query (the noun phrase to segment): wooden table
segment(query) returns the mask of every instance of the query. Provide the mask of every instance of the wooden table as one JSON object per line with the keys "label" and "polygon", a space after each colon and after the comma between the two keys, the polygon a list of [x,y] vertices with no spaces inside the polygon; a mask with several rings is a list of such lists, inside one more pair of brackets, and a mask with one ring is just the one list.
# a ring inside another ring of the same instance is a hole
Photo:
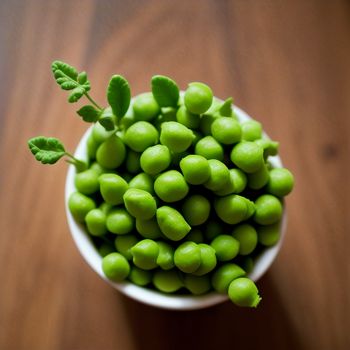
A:
{"label": "wooden table", "polygon": [[[105,0],[67,1],[15,1],[6,0],[0,2],[0,143],[1,147],[0,258],[0,349],[85,349],[319,349],[350,349],[350,274],[348,218],[349,213],[350,7],[347,1],[297,0],[219,1],[109,1]],[[35,162],[27,149],[26,139],[41,134],[59,137],[73,151],[86,126],[75,114],[76,106],[66,103],[66,93],[58,89],[51,76],[50,63],[55,59],[61,59],[89,72],[92,83],[92,95],[105,103],[104,90],[110,76],[117,72],[127,77],[135,94],[148,89],[151,76],[157,73],[172,76],[184,89],[189,81],[202,80],[209,84],[219,97],[233,96],[237,104],[261,121],[270,135],[281,142],[280,152],[286,166],[295,173],[296,189],[288,199],[289,226],[284,246],[276,262],[259,284],[264,300],[257,310],[239,309],[227,303],[206,310],[190,312],[170,312],[148,307],[127,299],[99,279],[83,261],[70,237],[65,218],[63,197],[66,169],[64,162],[54,167],[45,167]]]}

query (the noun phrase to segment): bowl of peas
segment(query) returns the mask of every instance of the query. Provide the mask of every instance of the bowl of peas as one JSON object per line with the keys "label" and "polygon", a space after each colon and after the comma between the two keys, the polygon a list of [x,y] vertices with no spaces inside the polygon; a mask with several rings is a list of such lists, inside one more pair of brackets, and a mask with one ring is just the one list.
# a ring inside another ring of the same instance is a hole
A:
{"label": "bowl of peas", "polygon": [[[193,85],[179,95],[178,107],[172,109],[160,108],[152,93],[144,93],[132,99],[128,112],[122,119],[120,130],[111,132],[96,124],[85,133],[76,150],[75,157],[87,160],[91,167],[87,170],[78,174],[73,166],[69,168],[66,185],[66,196],[68,223],[74,240],[83,257],[96,273],[116,289],[133,299],[154,306],[168,309],[185,310],[203,308],[231,299],[236,305],[256,307],[261,299],[255,283],[269,268],[281,247],[286,225],[286,214],[282,198],[292,190],[294,177],[284,168],[277,154],[278,144],[272,141],[263,133],[261,124],[231,103],[213,97],[207,85],[198,83],[193,92]],[[76,220],[78,213],[84,207],[81,220]],[[112,161],[110,155],[116,156]]]}
{"label": "bowl of peas", "polygon": [[128,81],[120,75],[112,76],[107,89],[108,106],[103,108],[89,96],[90,83],[85,72],[78,73],[76,69],[60,61],[55,61],[52,66],[55,79],[62,89],[71,91],[67,101],[74,103],[86,96],[90,103],[76,111],[84,121],[92,124],[82,137],[73,155],[66,151],[61,141],[54,138],[37,137],[28,141],[29,147],[36,159],[44,164],[53,164],[63,157],[68,157],[69,166],[65,191],[66,213],[71,234],[81,255],[95,272],[113,287],[132,299],[156,307],[177,310],[187,310],[203,308],[229,300],[239,307],[257,307],[262,299],[255,283],[270,267],[281,248],[286,226],[286,213],[284,197],[292,191],[294,183],[292,172],[282,166],[278,153],[279,144],[265,134],[261,124],[235,105],[231,97],[224,100],[214,97],[210,87],[200,82],[190,83],[185,91],[180,91],[175,81],[165,76],[154,76],[151,80],[151,91],[140,94],[132,98]]}

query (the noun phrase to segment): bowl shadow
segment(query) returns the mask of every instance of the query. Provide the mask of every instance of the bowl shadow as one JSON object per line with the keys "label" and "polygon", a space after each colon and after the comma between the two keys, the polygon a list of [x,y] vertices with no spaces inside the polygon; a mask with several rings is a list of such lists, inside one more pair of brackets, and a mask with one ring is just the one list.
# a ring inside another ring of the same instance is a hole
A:
{"label": "bowl shadow", "polygon": [[122,295],[120,303],[124,312],[126,325],[132,335],[135,349],[150,349],[154,350],[161,349],[182,349],[232,349],[302,349],[301,342],[279,294],[272,275],[267,274],[259,282],[259,288],[263,297],[263,301],[256,310],[236,307],[229,302],[205,309],[193,311],[169,311],[148,306],[132,300]]}

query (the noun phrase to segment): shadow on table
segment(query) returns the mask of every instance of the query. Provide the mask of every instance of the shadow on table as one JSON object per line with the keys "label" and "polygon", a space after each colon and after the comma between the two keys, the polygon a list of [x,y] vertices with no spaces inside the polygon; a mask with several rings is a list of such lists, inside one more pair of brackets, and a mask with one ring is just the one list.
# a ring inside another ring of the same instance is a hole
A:
{"label": "shadow on table", "polygon": [[271,276],[267,275],[258,283],[263,296],[267,296],[256,310],[235,307],[231,303],[227,302],[217,306],[197,311],[168,311],[146,306],[122,296],[122,303],[125,313],[125,319],[133,336],[134,345],[136,349],[150,349],[154,350],[161,349],[193,349],[294,349],[301,349],[302,347],[292,323],[285,309]]}

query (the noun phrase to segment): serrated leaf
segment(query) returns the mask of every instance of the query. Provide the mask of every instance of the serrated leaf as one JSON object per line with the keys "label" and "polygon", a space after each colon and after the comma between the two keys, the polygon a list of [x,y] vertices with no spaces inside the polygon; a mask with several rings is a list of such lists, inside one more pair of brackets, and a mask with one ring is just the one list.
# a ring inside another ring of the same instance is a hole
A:
{"label": "serrated leaf", "polygon": [[179,89],[176,83],[171,79],[165,76],[157,75],[152,78],[151,83],[152,93],[155,99],[160,107],[176,107],[178,103],[179,97]]}
{"label": "serrated leaf", "polygon": [[233,99],[232,97],[228,98],[227,98],[220,107],[219,110],[220,115],[228,117],[231,117],[232,113],[232,109]]}
{"label": "serrated leaf", "polygon": [[82,119],[86,122],[92,123],[97,121],[99,117],[100,113],[94,106],[90,105],[85,105],[77,111],[77,114],[82,117]]}
{"label": "serrated leaf", "polygon": [[83,95],[85,91],[81,86],[74,88],[68,98],[68,102],[73,103],[78,101]]}
{"label": "serrated leaf", "polygon": [[37,160],[44,164],[53,164],[55,163],[66,154],[65,149],[62,143],[57,138],[38,136],[40,137],[35,137],[29,140],[28,143],[30,150]]}
{"label": "serrated leaf", "polygon": [[79,73],[77,79],[78,83],[82,85],[86,83],[87,81],[87,74],[84,70],[84,72]]}
{"label": "serrated leaf", "polygon": [[78,86],[78,84],[76,82],[72,81],[66,81],[61,84],[61,88],[64,90],[71,90]]}
{"label": "serrated leaf", "polygon": [[56,70],[57,71],[61,71],[62,72],[69,77],[74,80],[77,80],[78,73],[76,69],[68,64],[64,62],[60,61],[57,60],[52,63],[52,70],[55,75]]}
{"label": "serrated leaf", "polygon": [[73,90],[69,96],[68,101],[72,103],[77,101],[86,93],[90,90],[90,83],[87,77],[86,72],[82,72],[78,74],[78,71],[73,67],[61,61],[54,61],[52,64],[52,70],[57,83],[61,86],[62,89],[67,90]]}
{"label": "serrated leaf", "polygon": [[119,75],[114,75],[111,79],[108,86],[107,91],[107,98],[108,102],[111,107],[114,114],[118,119],[124,116],[128,109],[130,104],[131,94],[129,85],[126,79]]}

